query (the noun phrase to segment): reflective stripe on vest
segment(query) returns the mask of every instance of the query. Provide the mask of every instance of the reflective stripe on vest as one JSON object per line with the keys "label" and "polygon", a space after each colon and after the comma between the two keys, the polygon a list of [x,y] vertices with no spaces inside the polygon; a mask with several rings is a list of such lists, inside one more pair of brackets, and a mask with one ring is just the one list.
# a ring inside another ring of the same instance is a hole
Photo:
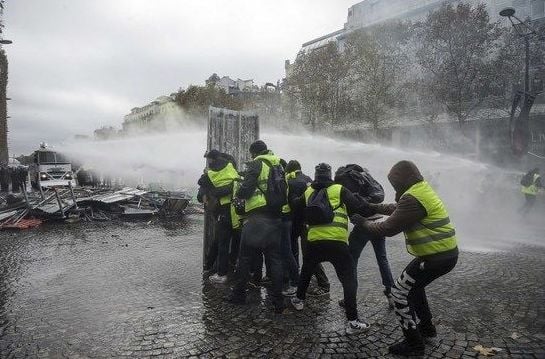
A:
{"label": "reflective stripe on vest", "polygon": [[[326,224],[309,226],[308,235],[308,241],[327,240],[334,240],[348,243],[348,235],[349,237],[348,226],[349,222],[346,207],[341,201],[341,193],[342,185],[334,184],[327,188],[327,193],[329,201],[334,211],[334,217],[332,223]],[[308,203],[310,197],[315,190],[309,186],[305,192],[305,203]]]}
{"label": "reflective stripe on vest", "polygon": [[[258,208],[264,207],[267,205],[267,201],[265,195],[267,191],[270,168],[264,161],[259,161],[262,163],[260,175],[258,176],[258,180],[257,187],[252,197],[245,201],[245,212],[247,213]],[[269,154],[257,156],[255,160],[263,159],[271,163],[271,165],[275,166],[280,164],[280,158],[276,156],[271,152],[269,150]]]}
{"label": "reflective stripe on vest", "polygon": [[418,200],[427,212],[427,216],[409,229],[405,231],[406,244],[408,252],[415,256],[423,256],[440,253],[457,248],[457,241],[455,233],[455,229],[451,222],[447,212],[442,201],[429,184],[425,181],[421,181],[409,188],[403,195],[409,194]]}
{"label": "reflective stripe on vest", "polygon": [[534,174],[533,181],[531,185],[529,186],[522,186],[521,191],[522,193],[532,195],[537,195],[538,193],[538,188],[536,184],[541,175],[537,174]]}
{"label": "reflective stripe on vest", "polygon": [[[224,168],[218,171],[208,170],[207,174],[214,187],[217,188],[223,187],[232,184],[234,180],[239,178],[239,174],[231,163],[228,163]],[[232,196],[233,191],[232,193],[219,199],[220,205],[230,204]]]}

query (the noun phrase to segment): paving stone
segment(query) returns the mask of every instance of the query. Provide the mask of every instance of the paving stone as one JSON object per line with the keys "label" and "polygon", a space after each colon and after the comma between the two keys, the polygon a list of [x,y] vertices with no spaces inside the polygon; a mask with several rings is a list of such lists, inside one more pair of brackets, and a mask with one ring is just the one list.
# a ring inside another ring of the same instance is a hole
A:
{"label": "paving stone", "polygon": [[[333,285],[329,297],[309,298],[305,310],[296,312],[288,306],[284,315],[272,315],[266,290],[251,291],[246,306],[234,306],[222,301],[229,286],[215,286],[202,279],[201,271],[202,219],[189,216],[181,227],[165,228],[160,225],[113,223],[83,223],[79,228],[51,225],[5,237],[0,242],[0,299],[2,306],[0,316],[0,357],[71,357],[101,357],[216,358],[276,357],[283,358],[389,358],[386,348],[402,338],[394,313],[388,309],[381,290],[380,279],[372,248],[366,248],[360,257],[358,300],[360,314],[373,324],[368,334],[345,335],[345,316],[336,303],[342,296],[342,290],[330,265],[324,265]],[[462,252],[456,269],[432,283],[427,291],[439,335],[427,343],[426,356],[433,358],[477,358],[474,345],[495,346],[505,349],[495,357],[545,358],[545,306],[541,275],[545,270],[545,249],[538,247],[521,247],[507,253],[478,253]],[[388,241],[388,256],[395,276],[410,260],[401,241]],[[128,243],[128,247],[118,248],[101,244],[114,233]],[[520,336],[516,341],[509,337],[516,331]]]}

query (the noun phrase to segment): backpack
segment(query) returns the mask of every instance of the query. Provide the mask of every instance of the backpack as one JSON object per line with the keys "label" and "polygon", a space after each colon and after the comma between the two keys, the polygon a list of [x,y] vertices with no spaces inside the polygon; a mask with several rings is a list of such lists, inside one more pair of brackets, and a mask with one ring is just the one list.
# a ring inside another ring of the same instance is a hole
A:
{"label": "backpack", "polygon": [[282,207],[288,203],[287,195],[288,191],[288,186],[285,175],[285,171],[281,165],[272,165],[269,161],[264,159],[260,159],[264,163],[270,168],[269,175],[267,182],[267,191],[265,192],[260,188],[258,187],[262,192],[264,194],[267,201],[267,206],[271,211],[281,213]]}
{"label": "backpack", "polygon": [[356,164],[349,164],[339,168],[335,173],[334,182],[340,184],[355,194],[358,194],[367,199],[373,203],[381,203],[384,199],[384,189],[371,175],[368,170]]}
{"label": "backpack", "polygon": [[530,172],[526,174],[521,178],[520,184],[525,187],[531,186],[533,182],[533,173]]}
{"label": "backpack", "polygon": [[329,200],[326,187],[321,189],[313,192],[310,196],[306,205],[304,214],[305,216],[305,221],[310,225],[315,225],[328,224],[333,222],[334,216],[334,211]]}

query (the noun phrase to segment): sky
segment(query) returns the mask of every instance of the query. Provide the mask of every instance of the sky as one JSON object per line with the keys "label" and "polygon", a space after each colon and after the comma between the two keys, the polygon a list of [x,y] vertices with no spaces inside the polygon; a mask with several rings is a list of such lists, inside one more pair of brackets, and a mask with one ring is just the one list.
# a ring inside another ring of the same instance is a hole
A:
{"label": "sky", "polygon": [[133,107],[142,106],[159,96],[172,93],[191,84],[202,84],[213,73],[234,78],[253,79],[259,84],[275,82],[284,76],[284,61],[295,57],[302,43],[341,28],[346,21],[347,9],[357,0],[98,0],[7,0],[4,13],[4,39],[12,40],[13,44],[4,46],[9,60],[8,101],[10,156],[33,152],[40,142],[59,143],[77,134],[92,135],[93,130],[105,125],[119,127],[125,114]]}

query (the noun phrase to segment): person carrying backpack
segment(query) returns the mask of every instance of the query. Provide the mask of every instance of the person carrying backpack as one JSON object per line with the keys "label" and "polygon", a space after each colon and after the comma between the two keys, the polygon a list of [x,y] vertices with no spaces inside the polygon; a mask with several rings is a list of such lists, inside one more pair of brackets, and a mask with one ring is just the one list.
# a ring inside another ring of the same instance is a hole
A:
{"label": "person carrying backpack", "polygon": [[432,282],[450,272],[456,265],[458,258],[457,238],[455,228],[441,199],[421,174],[414,162],[404,160],[394,164],[388,175],[388,179],[396,192],[396,204],[368,204],[369,210],[389,216],[384,222],[372,222],[357,214],[351,217],[352,223],[363,230],[378,236],[392,237],[404,231],[407,250],[415,258],[409,263],[395,282],[392,291],[395,303],[395,312],[404,335],[404,340],[389,347],[389,352],[396,355],[413,356],[420,356],[425,354],[425,344],[423,339],[437,336],[426,294],[426,287]]}
{"label": "person carrying backpack", "polygon": [[[390,309],[394,309],[394,303],[391,291],[394,282],[387,256],[384,236],[377,236],[362,230],[361,228],[354,227],[349,236],[349,249],[355,263],[356,271],[360,255],[368,242],[372,244],[384,288],[383,292],[387,299]],[[368,202],[377,204],[383,202],[384,198],[384,192],[383,188],[371,175],[366,169],[354,164],[350,164],[340,168],[336,171],[334,180],[336,184],[340,184],[351,191],[355,196],[359,196]],[[368,220],[375,220],[380,218],[380,216],[370,216]],[[344,302],[341,300],[338,305],[344,306]]]}
{"label": "person carrying backpack", "polygon": [[296,310],[303,310],[304,302],[311,277],[317,265],[322,262],[330,262],[334,267],[338,277],[343,286],[347,323],[346,330],[348,334],[363,332],[369,329],[369,324],[359,319],[356,300],[357,282],[353,259],[349,251],[348,242],[348,231],[349,215],[357,212],[361,206],[361,202],[353,196],[351,192],[342,186],[333,182],[331,168],[328,164],[322,163],[315,167],[315,179],[302,196],[293,202],[293,209],[303,214],[308,227],[308,244],[306,249],[303,253],[303,264],[296,296],[290,300]]}
{"label": "person carrying backpack", "polygon": [[[287,163],[286,170],[286,174],[289,190],[288,195],[290,203],[294,201],[298,197],[302,196],[312,182],[311,178],[303,173],[300,164],[297,160],[291,160]],[[294,258],[299,268],[299,238],[301,238],[301,249],[304,252],[308,243],[307,236],[307,229],[303,218],[292,213],[291,246]],[[321,296],[328,295],[330,290],[330,285],[329,280],[323,268],[322,264],[318,264],[314,273],[317,285],[315,288],[310,287],[307,291],[307,295],[312,296]]]}
{"label": "person carrying backpack", "polygon": [[540,172],[539,168],[535,168],[523,176],[521,180],[521,191],[525,197],[525,202],[523,206],[520,211],[523,215],[527,213],[534,207],[537,195],[540,188],[544,188],[541,179]]}
{"label": "person carrying backpack", "polygon": [[270,295],[276,313],[281,313],[284,308],[282,292],[283,272],[281,253],[282,208],[287,202],[287,185],[284,171],[280,163],[280,158],[269,151],[264,141],[259,140],[251,144],[249,151],[253,160],[247,164],[244,178],[236,194],[237,200],[245,200],[244,211],[245,221],[242,228],[238,269],[236,282],[230,295],[225,300],[235,304],[244,304],[246,300],[246,291],[250,275],[253,259],[263,254],[272,282]]}

